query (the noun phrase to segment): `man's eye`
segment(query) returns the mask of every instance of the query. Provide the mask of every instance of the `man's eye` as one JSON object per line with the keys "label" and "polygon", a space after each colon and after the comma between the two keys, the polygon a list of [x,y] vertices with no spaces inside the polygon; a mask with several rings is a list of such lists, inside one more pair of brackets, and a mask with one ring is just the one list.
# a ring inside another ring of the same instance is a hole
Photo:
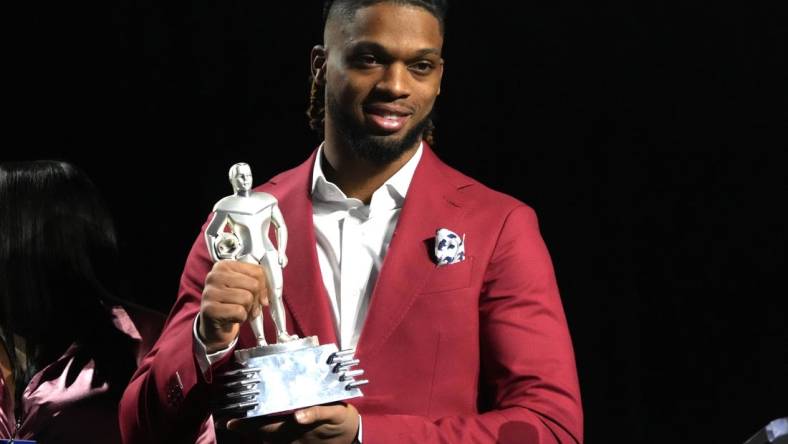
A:
{"label": "man's eye", "polygon": [[419,62],[411,65],[410,69],[420,74],[426,74],[432,71],[434,67],[432,63],[424,61],[425,62]]}
{"label": "man's eye", "polygon": [[361,65],[371,66],[372,65],[376,65],[378,62],[375,56],[370,54],[365,54],[357,57],[357,63]]}

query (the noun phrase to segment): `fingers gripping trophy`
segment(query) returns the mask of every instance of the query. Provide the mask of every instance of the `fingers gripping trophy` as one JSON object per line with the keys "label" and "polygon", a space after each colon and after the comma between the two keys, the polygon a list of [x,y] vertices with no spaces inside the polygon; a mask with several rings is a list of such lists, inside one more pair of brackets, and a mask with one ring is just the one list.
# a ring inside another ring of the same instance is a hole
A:
{"label": "fingers gripping trophy", "polygon": [[[207,246],[213,261],[232,260],[261,265],[268,282],[268,297],[271,316],[276,328],[276,344],[268,344],[264,334],[262,309],[252,311],[258,313],[249,322],[257,341],[257,347],[235,350],[235,359],[239,367],[220,375],[224,391],[215,408],[217,416],[249,418],[285,412],[304,407],[363,396],[359,388],[369,381],[355,379],[364,373],[362,369],[351,369],[360,362],[353,357],[354,349],[338,350],[335,344],[320,345],[316,335],[303,338],[288,333],[283,299],[283,269],[287,264],[286,250],[288,235],[286,226],[276,198],[271,194],[252,191],[252,175],[250,165],[238,162],[229,169],[229,179],[235,193],[222,199],[215,204],[212,218],[205,232]],[[270,241],[269,232],[272,226],[275,230],[276,246]]]}

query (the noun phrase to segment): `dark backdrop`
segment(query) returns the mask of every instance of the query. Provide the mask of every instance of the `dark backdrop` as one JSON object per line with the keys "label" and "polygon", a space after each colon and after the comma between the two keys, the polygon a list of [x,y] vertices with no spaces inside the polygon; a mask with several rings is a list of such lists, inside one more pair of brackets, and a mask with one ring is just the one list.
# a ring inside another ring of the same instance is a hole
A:
{"label": "dark backdrop", "polygon": [[[780,2],[740,2],[735,7],[719,2],[558,2],[453,3],[449,19],[444,85],[438,106],[438,154],[451,164],[492,187],[518,197],[537,209],[544,237],[552,253],[575,346],[585,407],[587,442],[741,442],[771,419],[787,415],[786,314],[786,107],[786,13]],[[251,162],[257,183],[303,160],[319,141],[307,128],[308,50],[321,39],[318,2],[165,2],[122,0],[103,5],[29,3],[5,17],[13,26],[4,71],[12,73],[6,109],[12,116],[1,159],[62,158],[81,165],[102,189],[119,226],[129,296],[166,312],[173,301],[183,261],[214,201],[229,193],[226,169],[237,160]]]}

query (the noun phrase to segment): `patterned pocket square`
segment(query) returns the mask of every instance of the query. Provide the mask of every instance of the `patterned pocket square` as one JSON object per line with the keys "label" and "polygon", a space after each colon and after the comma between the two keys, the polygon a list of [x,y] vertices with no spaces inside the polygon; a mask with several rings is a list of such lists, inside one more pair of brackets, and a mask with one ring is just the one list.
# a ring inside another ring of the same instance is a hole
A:
{"label": "patterned pocket square", "polygon": [[435,240],[435,256],[438,266],[443,266],[458,263],[465,260],[465,235],[460,236],[448,229],[442,228],[437,230]]}

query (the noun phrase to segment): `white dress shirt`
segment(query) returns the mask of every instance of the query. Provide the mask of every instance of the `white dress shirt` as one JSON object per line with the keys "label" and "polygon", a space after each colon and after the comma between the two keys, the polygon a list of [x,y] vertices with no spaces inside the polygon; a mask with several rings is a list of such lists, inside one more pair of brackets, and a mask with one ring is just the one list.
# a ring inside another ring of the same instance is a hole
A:
{"label": "white dress shirt", "polygon": [[312,181],[313,220],[315,229],[318,258],[324,285],[328,294],[340,348],[351,348],[356,346],[368,311],[369,301],[400,214],[412,178],[422,154],[422,145],[407,163],[374,192],[369,205],[365,205],[361,200],[347,197],[340,188],[325,178],[321,165],[323,146],[318,149],[316,161],[313,168]]}

